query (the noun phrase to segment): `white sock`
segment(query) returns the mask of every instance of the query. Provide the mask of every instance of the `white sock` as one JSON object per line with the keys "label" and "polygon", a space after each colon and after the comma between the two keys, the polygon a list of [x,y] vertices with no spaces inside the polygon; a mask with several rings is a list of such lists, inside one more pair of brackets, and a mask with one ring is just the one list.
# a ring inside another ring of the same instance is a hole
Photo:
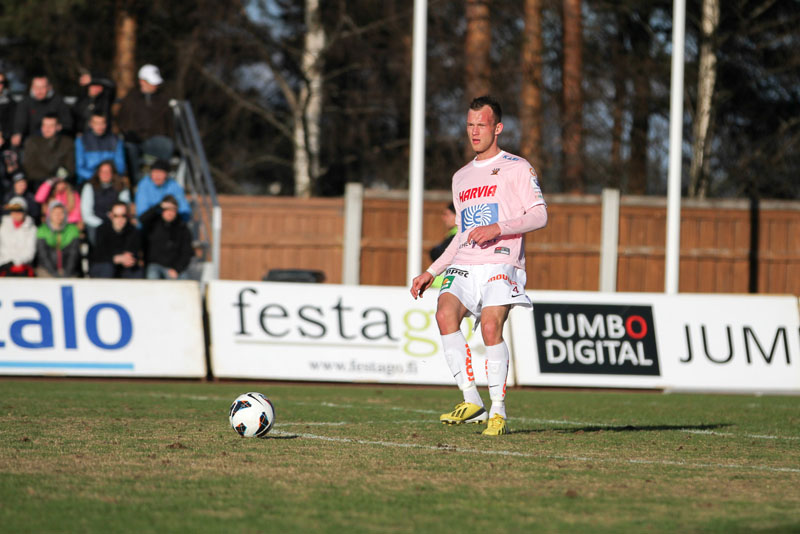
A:
{"label": "white sock", "polygon": [[474,373],[472,367],[472,357],[467,343],[461,331],[460,330],[451,334],[441,335],[445,358],[457,384],[463,393],[465,401],[481,406],[484,406],[474,381]]}
{"label": "white sock", "polygon": [[462,390],[465,402],[468,402],[483,407],[484,405],[477,387],[473,380],[467,387]]}
{"label": "white sock", "polygon": [[509,363],[509,352],[506,344],[504,341],[499,344],[491,346],[487,346],[487,352],[486,369],[490,396],[492,403],[489,415],[490,418],[496,414],[500,414],[504,419],[507,418],[506,413],[504,399],[505,397]]}

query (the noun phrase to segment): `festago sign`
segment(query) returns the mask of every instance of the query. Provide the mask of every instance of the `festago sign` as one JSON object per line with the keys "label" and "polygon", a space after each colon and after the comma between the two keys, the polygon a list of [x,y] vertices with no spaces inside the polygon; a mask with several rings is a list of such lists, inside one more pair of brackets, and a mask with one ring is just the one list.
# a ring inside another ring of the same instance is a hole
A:
{"label": "festago sign", "polygon": [[[252,282],[214,281],[209,284],[207,302],[210,320],[212,373],[217,377],[336,381],[355,381],[428,384],[454,384],[441,352],[439,331],[435,322],[436,290],[415,301],[405,288]],[[470,330],[466,321],[463,327],[474,356],[473,366],[478,383],[485,383],[483,356],[486,352],[478,333]]]}
{"label": "festago sign", "polygon": [[517,383],[533,385],[635,387],[683,390],[800,392],[800,323],[797,298],[789,296],[707,295],[673,295],[630,293],[607,294],[583,292],[528,292],[535,306],[532,313],[512,313],[511,318]]}
{"label": "festago sign", "polygon": [[12,374],[90,376],[204,377],[206,373],[199,291],[196,283],[188,282],[167,283],[147,281],[0,279],[0,374]]}

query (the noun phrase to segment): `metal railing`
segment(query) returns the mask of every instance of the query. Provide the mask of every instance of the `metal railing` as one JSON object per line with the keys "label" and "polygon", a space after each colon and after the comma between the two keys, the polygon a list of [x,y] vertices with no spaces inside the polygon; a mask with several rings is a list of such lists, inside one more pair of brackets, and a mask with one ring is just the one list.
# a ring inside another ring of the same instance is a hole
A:
{"label": "metal railing", "polygon": [[181,159],[178,168],[176,178],[185,189],[191,205],[193,214],[192,227],[196,242],[203,250],[203,262],[210,267],[210,272],[203,268],[202,282],[219,279],[220,253],[221,210],[205,153],[190,102],[173,100],[171,104],[175,121],[175,143]]}

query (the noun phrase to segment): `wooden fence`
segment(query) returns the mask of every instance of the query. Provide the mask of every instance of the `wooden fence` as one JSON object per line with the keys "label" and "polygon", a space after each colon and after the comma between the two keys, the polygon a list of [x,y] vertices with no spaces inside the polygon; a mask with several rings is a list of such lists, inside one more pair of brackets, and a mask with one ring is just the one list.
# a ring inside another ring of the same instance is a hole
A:
{"label": "wooden fence", "polygon": [[[767,201],[753,207],[748,201],[683,201],[681,215],[680,292],[747,293],[751,288],[760,293],[800,294],[800,202]],[[222,226],[220,278],[258,281],[271,269],[299,268],[324,271],[328,283],[341,283],[344,217],[344,199],[272,197],[221,196]],[[549,222],[546,229],[527,235],[528,289],[598,290],[601,235],[601,196],[550,195],[548,199]],[[664,291],[664,260],[666,237],[666,199],[651,197],[622,197],[620,207],[617,291]],[[366,285],[405,285],[407,218],[407,200],[403,193],[366,191],[363,204],[360,281]],[[449,201],[448,192],[427,192],[423,214],[423,269],[429,264],[427,251],[445,235],[440,214]]]}

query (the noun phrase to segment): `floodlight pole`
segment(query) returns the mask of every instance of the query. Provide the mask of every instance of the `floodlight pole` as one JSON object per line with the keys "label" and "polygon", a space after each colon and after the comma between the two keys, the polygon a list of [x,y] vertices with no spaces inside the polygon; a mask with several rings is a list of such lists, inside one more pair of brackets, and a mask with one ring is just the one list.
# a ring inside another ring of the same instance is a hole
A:
{"label": "floodlight pole", "polygon": [[422,254],[422,217],[424,182],[424,154],[426,65],[427,17],[427,0],[414,0],[412,69],[411,122],[409,176],[407,255],[406,279],[409,287],[421,268]]}
{"label": "floodlight pole", "polygon": [[667,237],[665,257],[665,294],[677,294],[679,285],[680,232],[682,151],[684,62],[685,8],[685,0],[673,0],[673,20],[670,107],[669,165],[667,191]]}

